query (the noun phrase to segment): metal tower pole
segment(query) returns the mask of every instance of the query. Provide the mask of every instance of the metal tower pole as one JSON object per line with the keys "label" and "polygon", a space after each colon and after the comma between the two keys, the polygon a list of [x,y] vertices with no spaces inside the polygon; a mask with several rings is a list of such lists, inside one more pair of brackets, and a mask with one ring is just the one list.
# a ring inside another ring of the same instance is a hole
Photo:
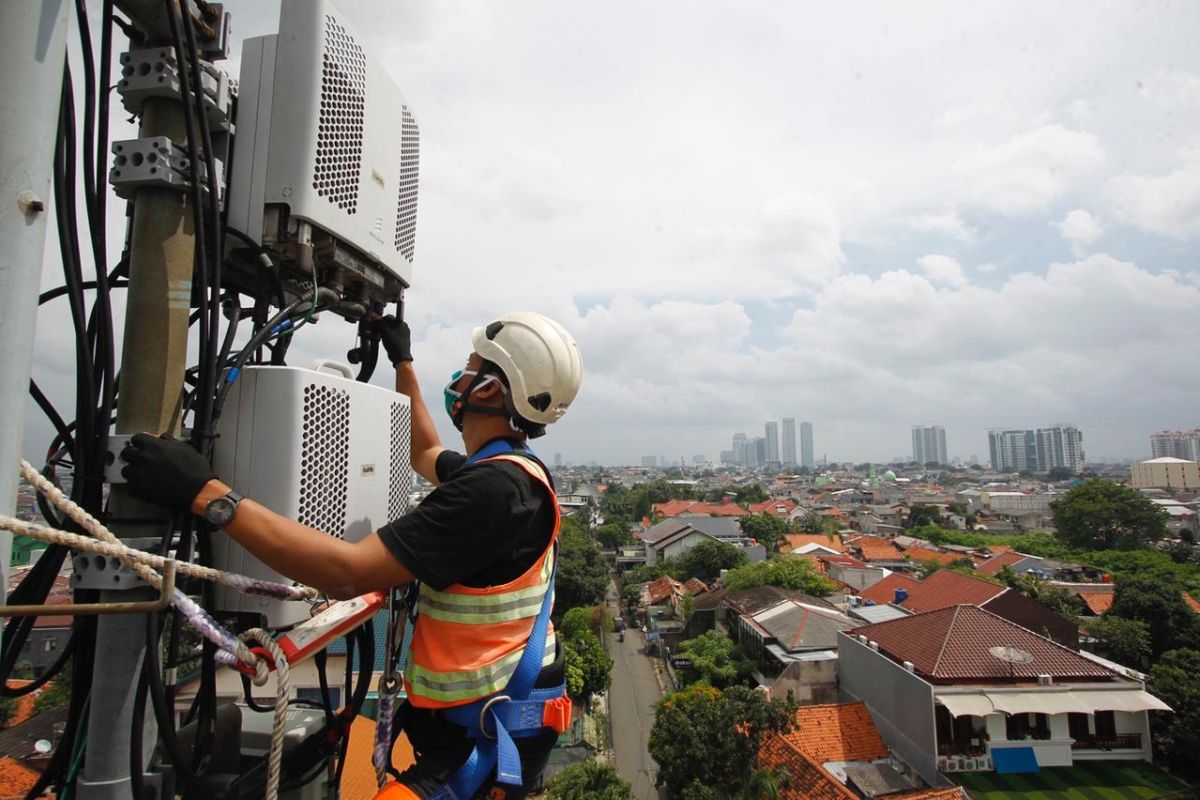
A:
{"label": "metal tower pole", "polygon": [[[0,223],[0,339],[5,343],[0,349],[0,424],[0,513],[14,515],[19,461],[23,447],[24,425],[32,360],[39,284],[42,268],[59,97],[65,53],[67,4],[65,0],[43,0],[8,4],[0,30],[0,74],[12,77],[0,99]],[[0,533],[0,600],[4,599],[12,535],[5,530]]]}

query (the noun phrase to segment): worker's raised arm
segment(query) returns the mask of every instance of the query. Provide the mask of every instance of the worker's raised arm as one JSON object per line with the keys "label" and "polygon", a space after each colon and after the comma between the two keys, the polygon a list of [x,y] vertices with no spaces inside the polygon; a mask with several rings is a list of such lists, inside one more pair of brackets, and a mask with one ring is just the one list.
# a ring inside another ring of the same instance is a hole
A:
{"label": "worker's raised arm", "polygon": [[389,360],[395,367],[397,392],[410,397],[411,419],[411,440],[410,461],[415,472],[435,485],[439,483],[436,473],[436,459],[443,450],[436,428],[421,395],[419,384],[412,362],[410,329],[406,322],[389,315],[372,317],[372,323],[380,338]]}
{"label": "worker's raised arm", "polygon": [[438,455],[444,450],[432,418],[423,400],[413,365],[411,361],[401,361],[396,364],[396,391],[409,397],[411,409],[411,463],[415,472],[431,483],[437,485],[436,463]]}

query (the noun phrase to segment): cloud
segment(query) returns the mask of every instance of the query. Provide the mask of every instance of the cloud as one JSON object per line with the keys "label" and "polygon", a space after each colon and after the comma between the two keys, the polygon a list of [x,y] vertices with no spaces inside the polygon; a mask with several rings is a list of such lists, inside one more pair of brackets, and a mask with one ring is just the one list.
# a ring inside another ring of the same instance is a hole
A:
{"label": "cloud", "polygon": [[1105,194],[1120,219],[1150,233],[1159,234],[1182,240],[1189,240],[1200,236],[1200,151],[1194,151],[1186,156],[1185,163],[1177,169],[1166,174],[1152,175],[1126,173],[1115,177],[1108,182]]}
{"label": "cloud", "polygon": [[970,243],[974,240],[976,232],[964,223],[957,212],[949,211],[938,214],[923,214],[910,218],[908,222],[909,227],[917,231],[941,234],[965,243]]}
{"label": "cloud", "polygon": [[950,256],[935,254],[919,257],[917,264],[931,282],[956,287],[964,286],[966,281],[962,268],[958,261]]}
{"label": "cloud", "polygon": [[1104,151],[1099,139],[1092,133],[1072,130],[1058,124],[1050,124],[1013,137],[1001,145],[978,150],[962,157],[953,165],[959,184],[959,195],[964,202],[1008,216],[1014,216],[1044,209],[1067,190],[1075,180],[1100,166],[1104,160]]}
{"label": "cloud", "polygon": [[1070,211],[1060,222],[1053,224],[1071,245],[1072,251],[1077,257],[1086,253],[1087,247],[1099,239],[1103,234],[1103,227],[1098,219],[1084,209],[1077,209]]}

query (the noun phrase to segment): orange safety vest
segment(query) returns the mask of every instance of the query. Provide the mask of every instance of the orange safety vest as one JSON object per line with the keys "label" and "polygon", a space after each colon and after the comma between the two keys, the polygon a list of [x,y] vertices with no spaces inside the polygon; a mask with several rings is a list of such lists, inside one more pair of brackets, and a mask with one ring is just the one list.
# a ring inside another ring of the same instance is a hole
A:
{"label": "orange safety vest", "polygon": [[[505,460],[518,465],[546,488],[554,509],[554,526],[548,547],[525,573],[505,584],[483,588],[455,584],[438,591],[424,584],[420,586],[418,612],[411,642],[410,663],[403,676],[409,703],[420,708],[441,708],[462,705],[505,689],[520,660],[547,591],[554,591],[551,583],[561,512],[546,472],[536,461],[516,455],[501,454],[476,463]],[[547,632],[542,668],[554,663],[556,639],[552,624]]]}

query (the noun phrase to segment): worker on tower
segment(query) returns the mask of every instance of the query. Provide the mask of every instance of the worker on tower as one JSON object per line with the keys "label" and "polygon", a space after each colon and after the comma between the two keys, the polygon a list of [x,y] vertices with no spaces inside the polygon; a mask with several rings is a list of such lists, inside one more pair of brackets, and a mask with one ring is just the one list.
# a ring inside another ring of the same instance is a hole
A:
{"label": "worker on tower", "polygon": [[405,683],[407,702],[398,709],[396,725],[406,731],[417,762],[379,793],[390,800],[409,798],[524,798],[537,778],[570,714],[564,691],[564,658],[549,621],[560,514],[549,471],[526,445],[562,416],[575,397],[583,374],[578,344],[561,325],[537,313],[510,313],[473,332],[474,350],[444,388],[444,407],[463,439],[465,455],[443,447],[422,397],[412,362],[409,328],[405,322],[384,316],[373,323],[395,368],[396,390],[412,399],[412,469],[438,487],[410,512],[354,544],[308,527],[241,496],[214,474],[207,460],[185,443],[141,433],[133,437],[122,454],[130,493],[173,508],[186,508],[222,529],[271,569],[341,600],[420,581],[419,598]]}

